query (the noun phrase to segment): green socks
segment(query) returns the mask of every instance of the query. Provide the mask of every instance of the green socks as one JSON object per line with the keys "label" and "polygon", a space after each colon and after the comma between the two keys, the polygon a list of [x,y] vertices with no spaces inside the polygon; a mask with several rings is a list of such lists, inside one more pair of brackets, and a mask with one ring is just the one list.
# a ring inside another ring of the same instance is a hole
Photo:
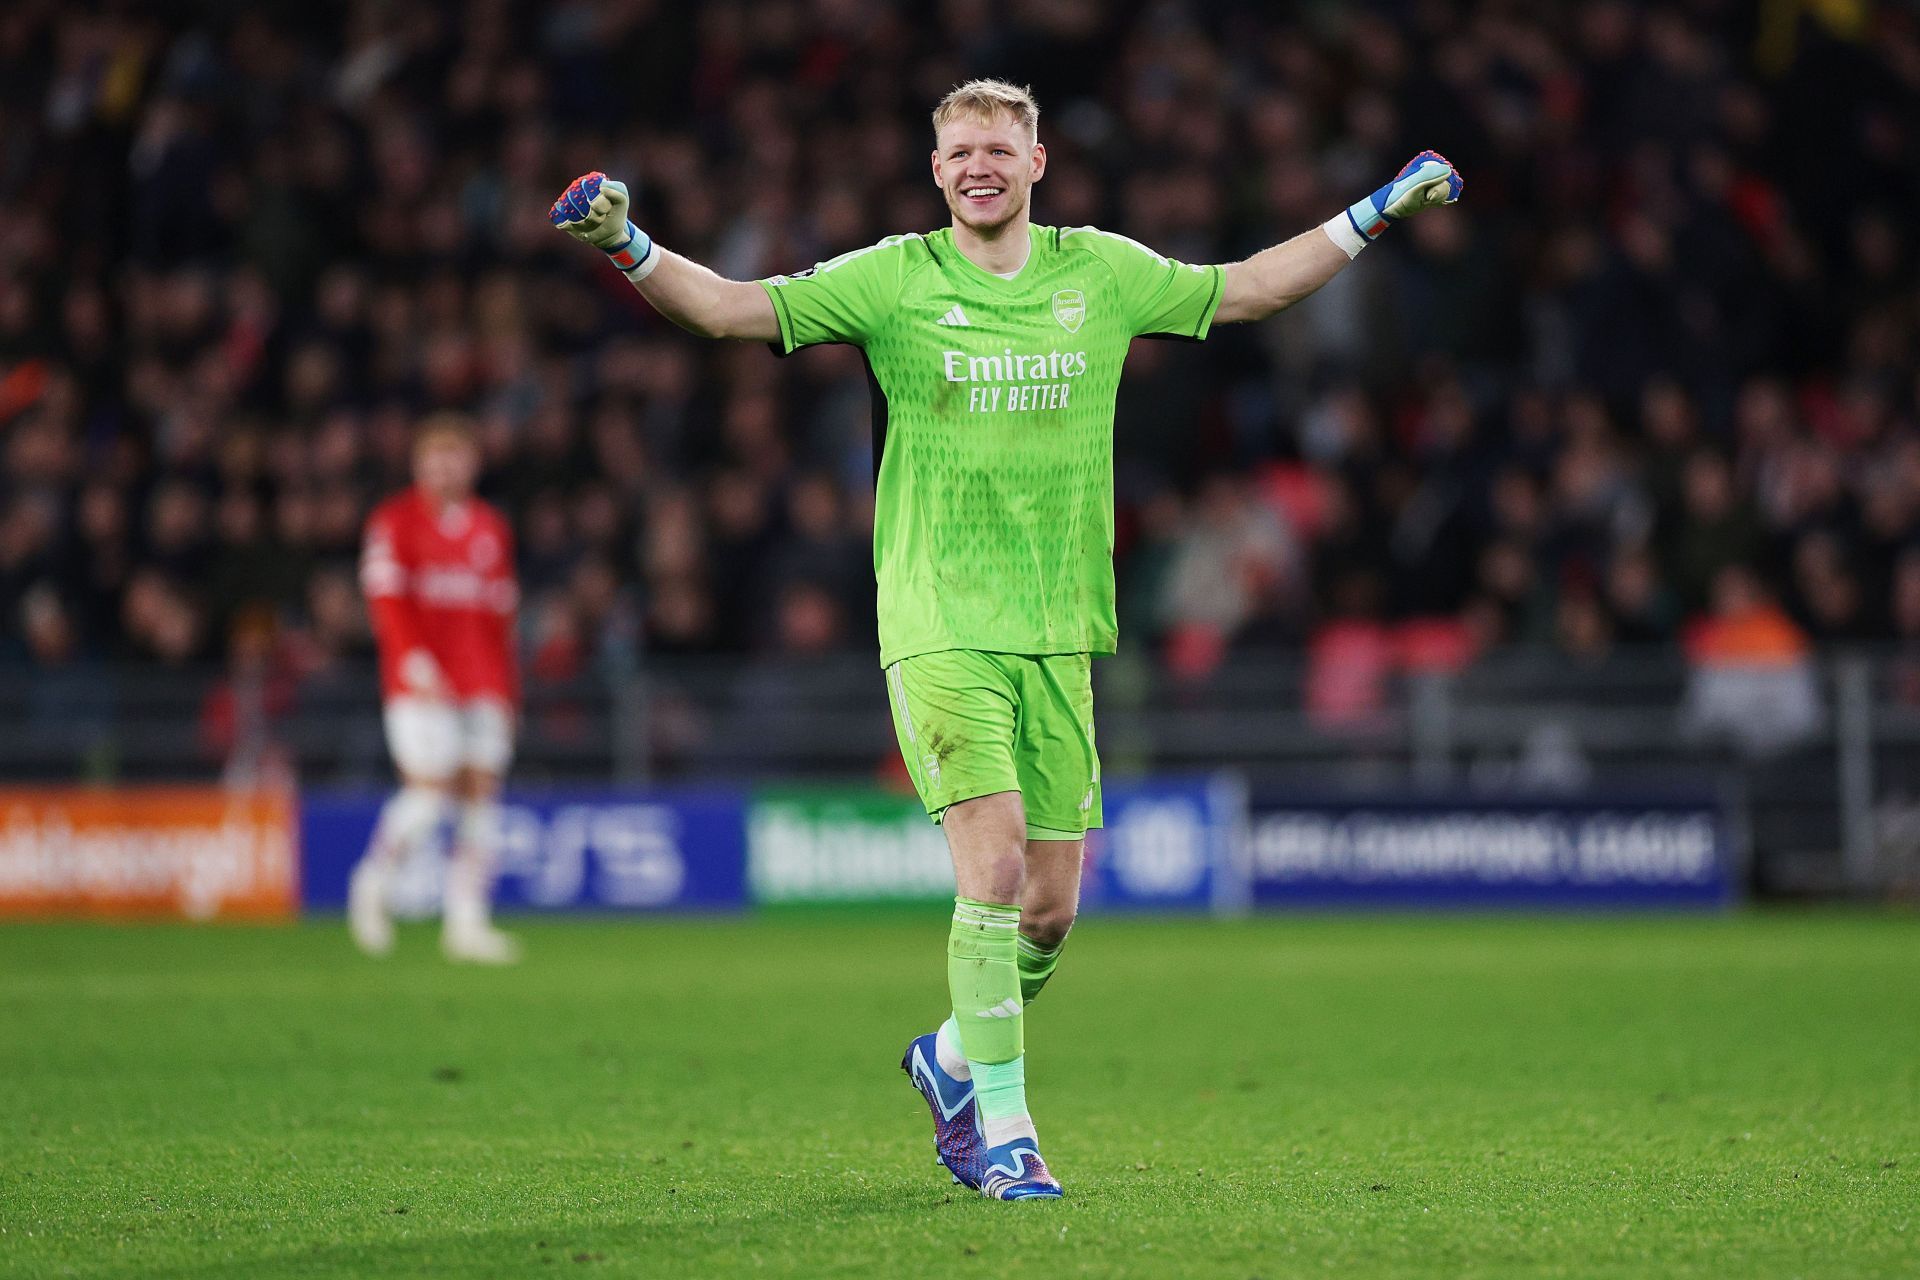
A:
{"label": "green socks", "polygon": [[1023,1055],[1022,980],[1018,960],[1019,907],[957,898],[948,944],[950,995],[961,1043],[971,1068],[982,1121],[1026,1116]]}
{"label": "green socks", "polygon": [[[990,1146],[1031,1131],[1025,1094],[1023,1009],[1040,992],[1056,969],[1063,946],[1043,947],[1019,933],[1020,910],[1016,905],[988,903],[959,896],[956,901],[948,945],[950,995],[953,1009],[952,1029],[956,1032],[974,1087],[982,1130]],[[949,1040],[945,1027],[940,1038]]]}
{"label": "green socks", "polygon": [[1017,963],[1022,1003],[1031,1003],[1049,980],[1058,964],[1064,941],[1050,948],[1044,948],[1020,934],[1017,938]]}

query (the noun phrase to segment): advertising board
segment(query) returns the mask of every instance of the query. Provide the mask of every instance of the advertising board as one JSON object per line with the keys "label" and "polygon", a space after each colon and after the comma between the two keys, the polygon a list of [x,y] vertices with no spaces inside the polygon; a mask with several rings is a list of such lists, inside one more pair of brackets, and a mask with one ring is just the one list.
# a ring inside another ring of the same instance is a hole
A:
{"label": "advertising board", "polygon": [[1261,906],[1446,907],[1718,907],[1731,898],[1736,863],[1727,821],[1713,797],[1587,796],[1538,800],[1461,796],[1331,800],[1267,795],[1256,798],[1249,817],[1244,855],[1254,902]]}
{"label": "advertising board", "polygon": [[[506,910],[686,911],[739,910],[744,904],[743,798],[733,790],[679,789],[642,792],[570,791],[507,794],[503,803],[497,906]],[[305,904],[309,909],[336,910],[344,907],[348,877],[371,837],[382,798],[377,794],[316,792],[304,797],[300,822],[305,861]],[[449,831],[441,829],[437,846],[425,849],[398,875],[393,894],[395,912],[403,916],[426,914],[438,907]]]}
{"label": "advertising board", "polygon": [[175,917],[193,920],[271,920],[292,917],[300,903],[292,797],[275,792],[234,792],[212,787],[70,788],[0,789],[0,917]]}
{"label": "advertising board", "polygon": [[[749,885],[753,901],[768,904],[932,901],[952,897],[955,883],[944,836],[912,796],[864,787],[774,787],[756,793],[748,812]],[[1244,902],[1244,888],[1235,878],[1234,839],[1245,807],[1239,789],[1224,777],[1105,780],[1105,829],[1090,833],[1081,905],[1096,910],[1229,910]]]}

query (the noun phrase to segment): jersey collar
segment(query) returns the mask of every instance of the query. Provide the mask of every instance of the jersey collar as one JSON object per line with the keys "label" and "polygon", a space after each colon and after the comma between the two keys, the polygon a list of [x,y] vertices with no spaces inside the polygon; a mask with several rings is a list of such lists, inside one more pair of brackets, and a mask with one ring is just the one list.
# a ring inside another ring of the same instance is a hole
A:
{"label": "jersey collar", "polygon": [[1018,286],[1028,270],[1032,269],[1037,251],[1039,235],[1042,229],[1029,222],[1028,231],[1028,252],[1018,273],[1009,278],[990,272],[976,264],[960,250],[950,227],[946,229],[945,239],[953,254],[963,264],[962,271],[993,288],[1010,288]]}

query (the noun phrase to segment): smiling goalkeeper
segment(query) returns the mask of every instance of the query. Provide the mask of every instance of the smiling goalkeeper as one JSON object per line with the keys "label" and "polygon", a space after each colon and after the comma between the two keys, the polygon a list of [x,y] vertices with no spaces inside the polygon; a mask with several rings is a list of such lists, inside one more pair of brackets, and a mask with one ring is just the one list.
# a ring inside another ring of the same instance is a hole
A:
{"label": "smiling goalkeeper", "polygon": [[932,1108],[939,1156],[957,1180],[999,1200],[1061,1195],[1042,1158],[1024,1090],[1024,1010],[1051,977],[1076,911],[1085,832],[1101,825],[1101,792],[1093,723],[1090,659],[1115,651],[1112,440],[1116,391],[1130,340],[1142,336],[1202,340],[1213,324],[1262,320],[1315,292],[1393,222],[1459,197],[1462,179],[1441,155],[1422,151],[1389,183],[1324,224],[1237,264],[1176,263],[1125,237],[1091,228],[1050,228],[1030,223],[1030,190],[1047,168],[1036,103],[1025,88],[986,79],[957,87],[935,109],[932,171],[953,216],[950,229],[890,237],[794,275],[736,283],[659,246],[629,221],[627,189],[597,172],[576,180],[551,208],[553,224],[606,253],[657,310],[698,336],[769,341],[782,355],[819,343],[861,347],[877,387],[875,548],[881,657],[902,754],[929,814],[945,828],[958,890],[947,947],[950,1017],[909,1045],[903,1065]]}

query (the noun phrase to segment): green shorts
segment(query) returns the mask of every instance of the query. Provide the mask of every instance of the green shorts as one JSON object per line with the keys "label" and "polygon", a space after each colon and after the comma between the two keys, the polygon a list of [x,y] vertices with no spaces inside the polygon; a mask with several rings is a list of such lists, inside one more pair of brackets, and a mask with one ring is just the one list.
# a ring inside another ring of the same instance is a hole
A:
{"label": "green shorts", "polygon": [[1019,791],[1024,804],[1028,839],[1072,840],[1102,825],[1100,770],[1094,740],[1090,655],[1085,653],[1035,656],[951,649],[906,658],[885,669],[900,749],[920,798],[937,823],[947,807],[964,800],[1005,791]]}

